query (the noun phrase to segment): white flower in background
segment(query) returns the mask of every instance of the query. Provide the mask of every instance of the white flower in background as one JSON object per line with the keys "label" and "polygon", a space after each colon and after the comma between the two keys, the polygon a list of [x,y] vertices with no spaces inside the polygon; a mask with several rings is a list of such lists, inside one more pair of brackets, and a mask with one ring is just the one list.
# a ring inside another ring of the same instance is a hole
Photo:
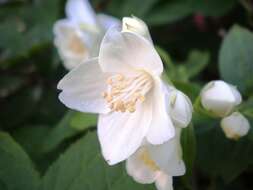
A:
{"label": "white flower in background", "polygon": [[177,135],[173,138],[165,143],[161,145],[153,145],[147,144],[137,150],[138,151],[128,158],[126,164],[127,173],[132,176],[134,180],[140,183],[145,184],[155,183],[158,190],[173,190],[173,183],[172,176],[179,176],[184,175],[185,171],[185,167],[184,163],[182,159],[182,152],[180,142],[180,130],[178,127],[177,131]]}
{"label": "white flower in background", "polygon": [[175,126],[180,127],[187,127],[189,124],[192,118],[192,115],[193,109],[191,101],[185,94],[178,90],[172,87],[169,87],[167,93],[169,97],[169,113]]}
{"label": "white flower in background", "polygon": [[58,88],[62,90],[59,96],[60,100],[68,107],[84,112],[99,113],[98,128],[98,135],[102,149],[103,155],[110,165],[115,164],[126,159],[136,151],[141,145],[144,139],[151,144],[161,144],[174,137],[175,133],[174,126],[168,113],[168,106],[169,98],[167,95],[167,88],[160,78],[163,71],[163,67],[162,62],[152,43],[149,39],[142,36],[137,32],[129,31],[121,31],[114,27],[107,32],[101,44],[99,57],[85,62],[76,67],[59,82]]}
{"label": "white flower in background", "polygon": [[67,69],[72,69],[83,61],[91,57],[98,56],[99,46],[104,34],[108,28],[114,25],[120,25],[120,21],[113,17],[107,15],[101,14],[96,15],[91,6],[88,0],[68,0],[66,7],[66,14],[67,18],[57,21],[54,26],[55,44],[58,50],[60,56],[63,61],[64,65]]}
{"label": "white flower in background", "polygon": [[230,115],[231,116],[226,117],[221,120],[221,126],[227,138],[236,140],[243,136],[247,135],[248,131],[249,131],[250,127],[249,121],[240,113],[239,112],[235,112]]}
{"label": "white flower in background", "polygon": [[240,93],[236,88],[236,87],[229,84],[223,81],[219,80],[215,81],[213,81],[208,83],[203,89],[201,92],[201,102],[204,108],[214,114],[218,116],[222,117],[226,116],[232,112],[236,106],[240,104],[242,100]]}

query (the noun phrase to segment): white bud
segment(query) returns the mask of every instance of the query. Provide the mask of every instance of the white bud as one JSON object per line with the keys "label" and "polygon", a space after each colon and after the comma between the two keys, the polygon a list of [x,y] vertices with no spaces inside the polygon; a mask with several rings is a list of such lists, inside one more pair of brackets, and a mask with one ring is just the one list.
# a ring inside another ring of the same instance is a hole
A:
{"label": "white bud", "polygon": [[142,36],[148,40],[152,42],[148,27],[147,26],[145,22],[138,18],[133,16],[134,17],[124,17],[122,21],[122,32],[129,32],[138,34]]}
{"label": "white bud", "polygon": [[191,121],[193,108],[192,109],[192,104],[190,100],[185,94],[178,90],[174,89],[169,93],[169,112],[173,122],[177,127],[187,127]]}
{"label": "white bud", "polygon": [[226,117],[221,120],[221,126],[227,138],[233,139],[236,140],[243,136],[247,135],[248,131],[249,131],[250,127],[249,121],[240,113],[239,112],[235,112],[230,115],[231,116]]}
{"label": "white bud", "polygon": [[236,88],[236,87],[225,82],[220,80],[216,80],[218,81],[213,81],[208,83],[203,89],[201,92],[201,102],[204,108],[209,111],[213,113],[214,115],[222,117],[226,116],[232,112],[236,106],[240,104],[242,99],[240,93]]}

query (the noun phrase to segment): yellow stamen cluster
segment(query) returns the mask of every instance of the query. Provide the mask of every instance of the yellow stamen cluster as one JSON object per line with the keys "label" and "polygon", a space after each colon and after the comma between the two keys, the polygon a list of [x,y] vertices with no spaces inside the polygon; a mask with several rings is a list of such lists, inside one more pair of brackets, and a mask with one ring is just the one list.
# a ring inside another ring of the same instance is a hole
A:
{"label": "yellow stamen cluster", "polygon": [[147,75],[149,74],[143,73],[140,74],[136,76],[130,77],[128,77],[128,78],[120,74],[114,75],[108,78],[107,81],[108,87],[107,91],[102,93],[102,95],[107,102],[109,106],[112,111],[127,112],[125,111],[131,112],[129,113],[135,112],[137,102],[144,102],[145,100],[144,94],[151,88],[151,83],[152,85],[151,77]]}
{"label": "yellow stamen cluster", "polygon": [[147,167],[154,171],[160,170],[160,168],[156,165],[155,161],[151,159],[149,154],[147,150],[145,149],[143,150],[142,151],[140,155],[140,158]]}

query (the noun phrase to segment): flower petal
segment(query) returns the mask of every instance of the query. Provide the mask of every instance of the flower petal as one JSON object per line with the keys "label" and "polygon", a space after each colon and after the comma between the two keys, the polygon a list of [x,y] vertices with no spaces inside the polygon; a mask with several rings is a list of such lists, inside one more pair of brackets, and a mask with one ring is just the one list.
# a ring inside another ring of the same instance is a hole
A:
{"label": "flower petal", "polygon": [[173,190],[173,180],[172,176],[169,176],[161,172],[157,178],[155,183],[157,190]]}
{"label": "flower petal", "polygon": [[168,175],[173,176],[179,176],[184,175],[186,168],[185,170],[185,165],[182,159],[182,151],[180,143],[180,132],[181,132],[180,128],[177,128],[176,132],[176,136],[168,141],[161,145],[156,145],[156,146],[148,144],[147,147],[150,156],[156,163],[160,169]]}
{"label": "flower petal", "polygon": [[167,109],[167,104],[168,100],[166,100],[167,96],[166,95],[166,89],[159,78],[154,78],[154,85],[151,94],[148,95],[152,96],[152,119],[149,130],[147,134],[147,140],[152,144],[161,144],[167,141],[173,137],[174,137],[175,133],[175,129],[172,122]]}
{"label": "flower petal", "polygon": [[104,37],[101,44],[99,56],[99,63],[103,71],[110,72],[125,72],[130,69],[144,70],[152,74],[159,75],[163,72],[163,67],[162,62],[152,43],[147,40],[143,37],[137,34],[133,33],[125,32],[120,32],[116,27],[112,27],[114,28],[109,29]]}
{"label": "flower petal", "polygon": [[157,174],[157,172],[152,170],[140,159],[143,149],[144,148],[140,148],[139,150],[127,159],[126,164],[126,170],[128,174],[128,175],[132,176],[134,180],[140,183],[145,184],[153,183],[155,181]]}
{"label": "flower petal", "polygon": [[132,32],[138,34],[142,36],[152,43],[153,45],[152,37],[151,39],[150,33],[148,27],[144,21],[136,17],[132,16],[133,17],[124,17],[122,20],[122,31],[125,32]]}
{"label": "flower petal", "polygon": [[126,113],[117,112],[113,112],[109,114],[105,115],[100,115],[98,123],[98,135],[102,149],[102,152],[104,157],[110,165],[112,165],[122,161],[126,159],[136,151],[140,147],[141,143],[147,132],[151,119],[151,109],[149,104],[145,103],[137,106],[135,113],[124,112]]}
{"label": "flower petal", "polygon": [[58,89],[61,89],[62,91],[59,96],[59,99],[68,107],[80,111],[84,112],[99,113],[106,113],[110,111],[106,103],[101,94],[107,89],[106,82],[107,75],[102,72],[97,62],[97,57],[96,59],[92,59],[79,65],[69,72],[58,84]]}
{"label": "flower petal", "polygon": [[67,4],[66,5],[66,13],[67,17],[75,22],[77,23],[75,24],[85,24],[93,26],[96,26],[97,24],[96,17],[95,13],[88,0],[68,0]]}
{"label": "flower petal", "polygon": [[54,35],[56,35],[58,37],[62,38],[71,34],[72,32],[76,27],[73,22],[70,21],[66,19],[62,19],[55,22],[53,29]]}
{"label": "flower petal", "polygon": [[100,25],[101,25],[104,30],[105,31],[106,31],[110,28],[114,26],[119,26],[121,25],[121,21],[117,18],[112,16],[100,13],[100,14],[97,15],[97,18]]}

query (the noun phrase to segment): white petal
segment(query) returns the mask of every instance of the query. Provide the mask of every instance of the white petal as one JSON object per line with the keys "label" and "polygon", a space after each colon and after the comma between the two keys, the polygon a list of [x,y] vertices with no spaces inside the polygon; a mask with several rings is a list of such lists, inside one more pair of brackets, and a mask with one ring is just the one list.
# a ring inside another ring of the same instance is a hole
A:
{"label": "white petal", "polygon": [[175,133],[175,129],[168,113],[167,108],[167,102],[169,102],[165,99],[167,98],[166,94],[166,90],[163,85],[160,79],[156,78],[155,80],[154,78],[154,86],[152,90],[149,95],[152,97],[152,119],[149,130],[147,136],[147,140],[152,144],[161,144],[167,141],[173,137],[174,137]]}
{"label": "white petal", "polygon": [[180,128],[177,128],[176,132],[176,136],[168,141],[161,145],[147,145],[147,148],[150,155],[151,159],[153,159],[160,169],[161,170],[167,174],[173,176],[179,176],[184,175],[186,168],[185,170],[185,165],[182,159],[182,151],[180,143]]}
{"label": "white petal", "polygon": [[97,15],[97,18],[100,25],[101,25],[104,30],[105,31],[106,31],[110,28],[114,26],[115,28],[115,26],[119,26],[121,25],[121,21],[117,18],[109,15],[103,14],[101,14],[101,13]]}
{"label": "white petal", "polygon": [[61,89],[62,91],[59,96],[59,99],[68,107],[80,111],[84,112],[101,113],[107,113],[109,110],[106,104],[106,101],[102,97],[102,93],[107,89],[106,81],[107,75],[101,71],[96,58],[88,61],[81,64],[69,72],[58,84],[58,89]]}
{"label": "white petal", "polygon": [[160,173],[160,174],[157,178],[155,183],[157,190],[173,190],[173,180],[172,176],[169,176],[163,173]]}
{"label": "white petal", "polygon": [[93,26],[96,26],[97,24],[96,17],[95,13],[88,0],[68,0],[68,1],[66,5],[66,14],[69,19],[75,22],[79,25],[80,24],[85,24]]}
{"label": "white petal", "polygon": [[114,27],[109,29],[106,34],[101,44],[99,56],[99,63],[103,71],[112,72],[125,72],[128,70],[133,69],[140,70],[144,70],[152,74],[159,75],[163,72],[163,67],[162,62],[158,54],[154,48],[152,43],[147,40],[143,37],[137,34],[126,32],[121,32]]}
{"label": "white petal", "polygon": [[61,55],[62,59],[63,59],[63,63],[64,67],[68,70],[70,70],[76,67],[83,61],[87,60],[88,58],[89,57],[85,58],[87,57],[81,58],[73,56],[65,57],[63,56],[66,55],[60,52],[62,51],[58,50],[60,55]]}
{"label": "white petal", "polygon": [[150,169],[140,158],[143,150],[143,148],[140,148],[139,150],[127,159],[126,164],[126,168],[128,175],[132,176],[134,180],[140,183],[145,184],[152,183],[155,181],[157,174],[157,172]]}
{"label": "white petal", "polygon": [[137,106],[136,111],[133,113],[124,112],[126,113],[117,112],[113,112],[109,114],[105,115],[100,114],[98,124],[98,134],[100,142],[102,148],[102,152],[104,157],[110,165],[112,165],[122,161],[126,159],[136,151],[140,146],[144,137],[146,134],[151,120],[152,114],[150,106],[148,103],[144,103]]}
{"label": "white petal", "polygon": [[58,44],[68,41],[69,38],[73,37],[73,35],[77,36],[84,45],[89,47],[90,49],[94,44],[94,38],[98,37],[97,34],[95,34],[89,31],[83,30],[82,30],[78,27],[72,22],[66,19],[62,19],[62,20],[57,21],[54,25],[53,31],[57,41],[55,42]]}
{"label": "white petal", "polygon": [[231,91],[233,94],[235,98],[235,105],[239,105],[242,101],[242,98],[240,93],[236,87],[232,85],[230,85]]}
{"label": "white petal", "polygon": [[67,36],[77,27],[72,22],[66,19],[63,19],[56,21],[53,27],[54,36],[55,34],[58,37],[62,37]]}
{"label": "white petal", "polygon": [[136,17],[132,16],[133,17],[124,17],[122,20],[122,31],[125,32],[131,32],[136,33],[142,36],[152,43],[154,43],[153,42],[150,35],[149,30],[145,22],[140,19]]}

